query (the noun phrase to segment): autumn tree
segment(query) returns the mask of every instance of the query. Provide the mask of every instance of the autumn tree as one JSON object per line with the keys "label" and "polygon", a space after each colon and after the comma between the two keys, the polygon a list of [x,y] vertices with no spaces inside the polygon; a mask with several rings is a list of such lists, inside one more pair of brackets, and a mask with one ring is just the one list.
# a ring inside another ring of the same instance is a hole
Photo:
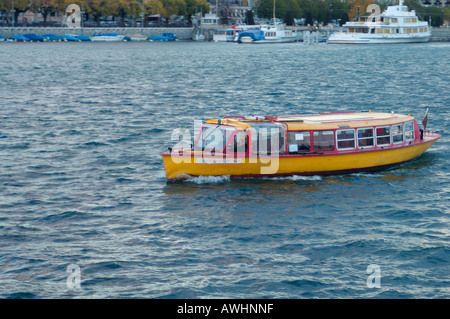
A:
{"label": "autumn tree", "polygon": [[161,15],[168,20],[172,15],[184,15],[186,11],[186,4],[184,0],[161,0],[162,6],[162,8]]}
{"label": "autumn tree", "polygon": [[198,12],[201,12],[206,13],[210,11],[210,7],[207,1],[205,0],[185,0],[186,6],[186,13],[188,20],[193,15]]}
{"label": "autumn tree", "polygon": [[[34,1],[30,0],[14,0],[14,11],[15,9],[14,20],[18,22],[18,18],[19,14],[24,12],[31,8],[32,2]],[[0,7],[6,8],[5,9],[5,11],[11,11],[12,7],[12,1],[10,0],[0,0]]]}
{"label": "autumn tree", "polygon": [[44,26],[46,26],[48,15],[49,15],[56,12],[61,12],[65,11],[66,5],[65,0],[42,0],[36,1],[36,0],[32,2],[30,9],[37,12],[41,13],[43,18]]}
{"label": "autumn tree", "polygon": [[348,17],[350,21],[355,19],[358,15],[364,14],[368,14],[367,13],[366,11],[369,5],[374,3],[374,0],[349,0],[348,4],[350,5],[350,9],[348,13]]}

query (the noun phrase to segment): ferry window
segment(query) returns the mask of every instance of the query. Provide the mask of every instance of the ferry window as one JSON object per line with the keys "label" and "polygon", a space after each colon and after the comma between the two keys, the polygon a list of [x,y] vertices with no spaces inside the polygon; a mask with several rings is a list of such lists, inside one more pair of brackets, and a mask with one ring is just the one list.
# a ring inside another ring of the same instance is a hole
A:
{"label": "ferry window", "polygon": [[358,136],[358,147],[362,148],[365,147],[373,147],[374,145],[374,139],[373,128],[361,128],[357,130]]}
{"label": "ferry window", "polygon": [[[285,153],[285,129],[284,125],[280,124],[275,124],[271,122],[253,122],[249,121],[243,123],[248,123],[251,127],[251,149],[254,154],[258,154]],[[272,150],[273,147],[276,147],[277,149]]]}
{"label": "ferry window", "polygon": [[379,28],[377,30],[376,28],[376,33],[383,33],[383,30]]}
{"label": "ferry window", "polygon": [[392,128],[392,135],[393,143],[402,143],[403,141],[403,125],[399,124],[400,125],[393,125]]}
{"label": "ferry window", "polygon": [[208,149],[222,152],[224,148],[226,143],[231,136],[235,128],[230,126],[218,125],[204,125],[196,144],[195,149],[200,150]]}
{"label": "ferry window", "polygon": [[335,149],[335,145],[334,132],[332,131],[315,131],[313,134],[313,147],[314,151],[332,151]]}
{"label": "ferry window", "polygon": [[246,131],[238,131],[235,135],[233,139],[231,139],[227,146],[227,150],[228,152],[237,153],[247,153],[248,151],[248,135]]}
{"label": "ferry window", "polygon": [[338,130],[336,131],[337,135],[337,148],[341,150],[344,149],[351,149],[355,148],[355,131],[352,129],[347,129],[345,130]]}
{"label": "ferry window", "polygon": [[406,122],[404,126],[405,138],[406,141],[409,141],[414,139],[414,126],[413,122],[409,121],[411,122]]}
{"label": "ferry window", "polygon": [[397,23],[398,22],[397,18],[391,18],[391,22],[393,23]]}
{"label": "ferry window", "polygon": [[390,127],[388,126],[384,127],[378,127],[376,128],[377,146],[388,145],[390,145]]}
{"label": "ferry window", "polygon": [[307,131],[294,131],[288,133],[288,149],[289,153],[296,153],[309,152],[311,149],[311,133]]}

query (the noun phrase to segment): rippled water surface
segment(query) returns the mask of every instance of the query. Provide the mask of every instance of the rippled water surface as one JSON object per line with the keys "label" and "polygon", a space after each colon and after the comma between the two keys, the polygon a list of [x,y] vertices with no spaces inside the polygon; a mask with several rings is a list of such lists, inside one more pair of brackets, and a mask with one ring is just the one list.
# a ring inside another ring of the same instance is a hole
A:
{"label": "rippled water surface", "polygon": [[[1,43],[0,51],[0,298],[449,298],[450,187],[449,125],[450,43],[358,46],[288,44],[251,46],[226,43],[179,43]],[[171,132],[180,125],[192,130],[194,121],[233,115],[367,110],[406,113],[421,120],[428,106],[430,110],[429,128],[444,135],[425,155],[398,168],[376,173],[323,177],[264,179],[195,178],[181,183],[166,183],[160,153],[172,145]],[[369,288],[367,267],[373,264],[380,268],[380,288]],[[80,272],[68,273],[73,265],[78,265]]]}

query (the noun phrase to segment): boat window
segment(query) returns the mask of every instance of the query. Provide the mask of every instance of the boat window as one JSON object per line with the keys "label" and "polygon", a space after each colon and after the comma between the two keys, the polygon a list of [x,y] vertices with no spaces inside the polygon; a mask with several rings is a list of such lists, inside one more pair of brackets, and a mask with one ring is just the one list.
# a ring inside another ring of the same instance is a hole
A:
{"label": "boat window", "polygon": [[354,149],[355,147],[355,131],[352,129],[346,129],[344,130],[338,130],[336,131],[337,135],[337,147],[339,150],[348,149]]}
{"label": "boat window", "polygon": [[409,141],[414,139],[414,125],[412,121],[408,122],[406,122],[404,126],[405,138],[406,141]]}
{"label": "boat window", "polygon": [[377,142],[377,146],[390,145],[390,127],[388,126],[384,126],[386,127],[377,127],[376,130]]}
{"label": "boat window", "polygon": [[399,125],[393,125],[392,128],[392,139],[394,144],[403,142],[403,125],[401,124],[397,124]]}
{"label": "boat window", "polygon": [[248,135],[246,131],[238,131],[234,136],[234,138],[230,139],[228,144],[227,145],[227,152],[236,153],[247,153],[248,151]]}
{"label": "boat window", "polygon": [[313,147],[314,151],[332,151],[335,149],[335,145],[334,132],[332,131],[314,131],[313,136]]}
{"label": "boat window", "polygon": [[358,146],[359,148],[368,147],[373,147],[374,145],[374,139],[373,128],[361,128],[357,130],[358,136]]}
{"label": "boat window", "polygon": [[204,150],[206,149],[211,150],[218,151],[222,152],[227,142],[230,138],[235,129],[234,127],[223,125],[208,125],[203,126],[196,144],[195,146],[195,150]]}
{"label": "boat window", "polygon": [[261,122],[243,121],[251,126],[251,147],[252,153],[257,154],[274,154],[285,153],[285,125],[271,122]]}
{"label": "boat window", "polygon": [[288,132],[288,149],[289,153],[298,153],[309,152],[311,149],[311,133],[308,131],[290,131],[292,132]]}

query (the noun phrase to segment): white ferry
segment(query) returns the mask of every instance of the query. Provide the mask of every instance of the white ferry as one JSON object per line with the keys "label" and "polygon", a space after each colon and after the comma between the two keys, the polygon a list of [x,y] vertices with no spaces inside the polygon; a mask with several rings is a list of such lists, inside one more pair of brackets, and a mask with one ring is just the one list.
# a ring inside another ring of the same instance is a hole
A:
{"label": "white ferry", "polygon": [[327,43],[334,44],[355,44],[388,43],[399,43],[422,42],[428,41],[431,35],[431,29],[426,22],[419,20],[414,10],[408,11],[408,7],[403,5],[403,0],[399,0],[399,5],[388,6],[380,15],[380,8],[374,4],[368,6],[367,11],[371,15],[362,15],[358,17],[358,21],[347,22],[343,25],[344,31],[335,33],[330,36]]}
{"label": "white ferry", "polygon": [[257,30],[261,29],[261,25],[238,25],[236,26],[232,26],[231,28],[227,29],[222,29],[214,30],[213,37],[213,41],[218,42],[234,42],[238,41],[239,34],[246,31],[251,30]]}
{"label": "white ferry", "polygon": [[294,30],[285,29],[284,25],[275,23],[272,25],[261,25],[260,29],[254,29],[241,32],[238,36],[237,43],[253,43],[255,44],[260,43],[288,43],[297,41],[297,34]]}

